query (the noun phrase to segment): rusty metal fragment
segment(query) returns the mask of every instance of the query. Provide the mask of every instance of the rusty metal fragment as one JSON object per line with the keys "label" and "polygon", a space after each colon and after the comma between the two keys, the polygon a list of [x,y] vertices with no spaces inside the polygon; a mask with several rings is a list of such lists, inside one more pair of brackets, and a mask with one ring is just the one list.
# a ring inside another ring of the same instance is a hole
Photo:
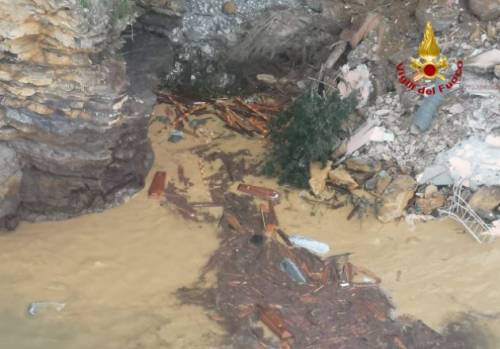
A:
{"label": "rusty metal fragment", "polygon": [[166,176],[166,172],[162,171],[157,171],[155,174],[149,189],[148,192],[148,197],[156,199],[159,199],[163,197],[164,192],[165,188]]}

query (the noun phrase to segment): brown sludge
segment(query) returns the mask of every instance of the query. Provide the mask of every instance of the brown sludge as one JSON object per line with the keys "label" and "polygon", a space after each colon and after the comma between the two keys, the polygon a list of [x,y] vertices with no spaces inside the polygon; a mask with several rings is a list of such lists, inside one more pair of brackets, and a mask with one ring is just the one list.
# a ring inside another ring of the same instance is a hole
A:
{"label": "brown sludge", "polygon": [[148,195],[150,198],[159,199],[163,197],[164,192],[165,188],[166,176],[166,172],[162,171],[157,171],[155,174],[149,189],[148,191]]}
{"label": "brown sludge", "polygon": [[[352,266],[347,273],[348,285],[341,288],[336,257],[330,257],[323,260],[304,249],[287,247],[276,239],[268,238],[264,244],[253,244],[251,237],[261,229],[261,214],[251,197],[229,193],[225,196],[224,217],[221,222],[221,245],[210,260],[194,289],[183,289],[178,292],[179,298],[186,303],[203,305],[209,309],[217,311],[221,324],[226,327],[231,345],[238,348],[255,348],[284,347],[305,349],[310,348],[354,348],[358,349],[391,348],[428,348],[465,349],[464,345],[454,338],[442,336],[420,321],[403,318],[391,319],[393,307],[387,297],[376,284],[380,280],[374,276],[375,283],[363,285],[351,281],[356,273],[369,274],[366,270]],[[308,279],[308,283],[297,285],[280,267],[280,262],[285,258],[291,259]],[[216,272],[216,285],[199,290],[206,274],[211,271]],[[261,327],[263,322],[277,337],[265,336]]]}

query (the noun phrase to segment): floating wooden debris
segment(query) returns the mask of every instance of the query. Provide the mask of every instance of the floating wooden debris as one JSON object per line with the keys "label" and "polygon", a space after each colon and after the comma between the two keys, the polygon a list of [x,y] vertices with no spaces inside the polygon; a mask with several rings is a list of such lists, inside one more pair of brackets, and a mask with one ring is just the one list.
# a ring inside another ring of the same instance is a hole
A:
{"label": "floating wooden debris", "polygon": [[285,103],[283,102],[270,101],[269,99],[264,99],[260,102],[255,101],[247,102],[238,97],[214,99],[198,102],[187,101],[177,96],[162,92],[157,92],[158,101],[172,105],[175,111],[175,116],[174,127],[177,128],[185,121],[189,121],[189,116],[197,116],[205,114],[213,113],[226,123],[227,127],[239,132],[250,134],[258,134],[264,136],[269,133],[268,124],[271,118],[271,114],[276,114],[283,110]]}
{"label": "floating wooden debris", "polygon": [[286,234],[283,230],[279,229],[276,230],[278,234],[285,243],[287,246],[292,247],[293,245],[293,244],[290,240],[288,234]]}
{"label": "floating wooden debris", "polygon": [[260,319],[269,329],[281,339],[288,339],[292,337],[292,334],[288,330],[285,324],[284,318],[279,309],[274,309],[270,307],[265,307],[260,305],[256,305],[256,309],[258,310]]}
{"label": "floating wooden debris", "polygon": [[[302,248],[288,247],[278,241],[276,236],[264,238],[260,233],[261,212],[251,197],[227,192],[224,203],[224,215],[220,225],[221,246],[210,259],[199,280],[192,288],[179,290],[177,294],[184,303],[203,305],[211,311],[215,310],[221,318],[220,322],[227,331],[231,346],[237,348],[290,348],[294,349],[313,348],[369,348],[380,349],[395,348],[402,349],[433,348],[464,349],[468,347],[459,336],[452,335],[441,335],[419,321],[406,318],[391,318],[393,307],[389,299],[378,286],[379,278],[368,270],[352,265],[349,261],[349,254],[336,255],[323,259]],[[260,322],[278,337],[269,337],[255,326],[254,317],[249,316],[254,310]],[[206,283],[207,273],[215,272],[216,282]],[[283,273],[281,265],[284,260],[288,261]],[[304,278],[297,277],[297,270]]]}
{"label": "floating wooden debris", "polygon": [[166,176],[166,172],[162,171],[157,171],[154,176],[153,180],[148,191],[148,195],[150,198],[159,199],[163,197],[165,188]]}
{"label": "floating wooden debris", "polygon": [[278,192],[272,189],[246,184],[240,184],[237,189],[241,192],[255,196],[262,199],[270,201],[275,202],[279,201],[280,195]]}

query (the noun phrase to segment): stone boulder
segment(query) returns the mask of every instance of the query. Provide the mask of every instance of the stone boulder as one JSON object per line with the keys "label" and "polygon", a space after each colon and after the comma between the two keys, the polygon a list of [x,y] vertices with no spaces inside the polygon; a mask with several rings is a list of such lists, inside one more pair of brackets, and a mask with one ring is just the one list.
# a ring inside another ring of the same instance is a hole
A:
{"label": "stone boulder", "polygon": [[353,158],[346,160],[345,165],[347,169],[352,171],[372,174],[381,170],[382,166],[381,162],[376,160],[359,158]]}
{"label": "stone boulder", "polygon": [[359,185],[354,179],[351,175],[343,166],[340,166],[330,171],[328,175],[329,178],[333,184],[339,186],[348,188],[349,190],[353,190],[359,187]]}
{"label": "stone boulder", "polygon": [[416,199],[416,205],[424,215],[429,215],[435,210],[444,206],[446,202],[446,197],[441,192],[437,191],[420,198]]}
{"label": "stone boulder", "polygon": [[383,201],[377,212],[377,217],[382,223],[387,223],[402,216],[409,202],[413,198],[416,188],[416,182],[411,176],[405,175],[400,175],[393,180],[385,190],[383,194]]}
{"label": "stone boulder", "polygon": [[469,0],[469,7],[472,13],[474,14],[482,20],[492,20],[496,19],[500,17],[500,0]]}
{"label": "stone boulder", "polygon": [[500,207],[500,186],[489,186],[485,187],[482,187],[471,196],[468,201],[469,205],[482,217],[487,218],[492,218],[491,216],[497,207]]}

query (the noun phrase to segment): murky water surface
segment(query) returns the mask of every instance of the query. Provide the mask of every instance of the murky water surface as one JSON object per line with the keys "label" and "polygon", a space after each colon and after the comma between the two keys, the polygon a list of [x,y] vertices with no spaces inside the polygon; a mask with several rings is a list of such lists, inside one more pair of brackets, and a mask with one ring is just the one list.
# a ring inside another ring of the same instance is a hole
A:
{"label": "murky water surface", "polygon": [[[190,222],[184,220],[167,207],[161,207],[158,201],[148,199],[144,190],[122,206],[102,212],[60,222],[23,223],[16,232],[0,236],[0,348],[31,349],[138,348],[217,348],[224,332],[201,308],[179,304],[173,293],[177,288],[191,284],[196,280],[200,270],[218,244],[215,224]],[[383,280],[382,287],[391,294],[400,314],[415,316],[440,331],[447,322],[468,312],[484,330],[493,347],[500,347],[500,321],[500,244],[479,245],[451,221],[435,221],[411,227],[404,223],[383,225],[372,219],[346,221],[349,209],[332,210],[321,207],[312,208],[298,197],[298,192],[292,192],[276,209],[283,228],[290,233],[298,233],[329,243],[333,253],[353,252],[352,260],[378,274]],[[166,170],[170,180],[177,180],[177,165],[182,163],[186,174],[194,184],[189,193],[193,201],[209,200],[208,192],[200,172],[198,158],[187,150],[204,139],[188,139],[176,145],[164,141],[167,134],[156,123],[151,132],[157,161],[148,181],[155,170]],[[250,148],[257,157],[261,152],[263,142],[236,137],[223,142],[223,149]],[[66,303],[61,312],[48,308],[33,317],[28,316],[26,311],[29,304],[35,301],[54,301]],[[260,178],[247,178],[247,182],[275,186],[272,180]],[[213,126],[218,133],[221,127]]]}

